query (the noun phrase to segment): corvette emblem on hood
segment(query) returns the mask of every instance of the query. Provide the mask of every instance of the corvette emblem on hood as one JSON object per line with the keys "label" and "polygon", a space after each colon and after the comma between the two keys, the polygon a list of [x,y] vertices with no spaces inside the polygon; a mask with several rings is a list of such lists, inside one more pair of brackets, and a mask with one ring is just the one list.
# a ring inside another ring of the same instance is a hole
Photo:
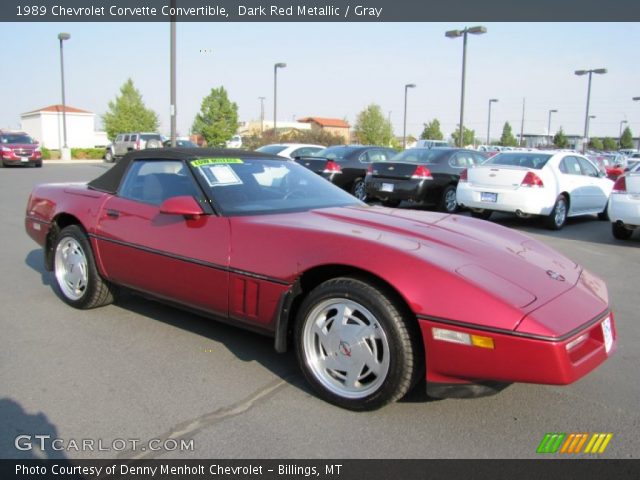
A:
{"label": "corvette emblem on hood", "polygon": [[547,270],[546,272],[549,277],[555,280],[564,282],[565,281],[565,277],[562,275],[556,272],[551,270]]}

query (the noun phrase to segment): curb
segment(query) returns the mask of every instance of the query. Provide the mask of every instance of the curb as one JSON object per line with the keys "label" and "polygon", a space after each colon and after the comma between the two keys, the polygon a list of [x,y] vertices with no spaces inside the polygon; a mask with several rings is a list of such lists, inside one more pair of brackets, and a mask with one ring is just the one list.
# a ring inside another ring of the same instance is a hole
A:
{"label": "curb", "polygon": [[98,164],[107,163],[102,160],[79,159],[75,160],[44,160],[42,164],[49,165],[54,165],[59,164],[57,165],[66,164],[64,165],[73,164]]}

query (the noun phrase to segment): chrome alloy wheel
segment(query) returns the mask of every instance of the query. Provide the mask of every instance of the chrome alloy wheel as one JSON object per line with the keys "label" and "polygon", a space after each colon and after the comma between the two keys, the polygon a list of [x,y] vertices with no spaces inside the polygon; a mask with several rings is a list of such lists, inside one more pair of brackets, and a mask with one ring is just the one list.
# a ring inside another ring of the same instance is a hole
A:
{"label": "chrome alloy wheel", "polygon": [[54,266],[55,276],[62,293],[71,300],[77,300],[83,297],[87,289],[88,283],[88,274],[87,257],[80,244],[73,238],[69,237],[65,237],[58,242],[55,254]]}
{"label": "chrome alloy wheel", "polygon": [[562,226],[565,223],[567,215],[567,206],[566,202],[563,198],[558,199],[556,206],[554,218],[555,224],[558,227]]}
{"label": "chrome alloy wheel", "polygon": [[446,212],[452,213],[456,211],[457,207],[457,203],[456,190],[454,189],[448,189],[444,197],[444,203]]}
{"label": "chrome alloy wheel", "polygon": [[385,381],[389,371],[390,355],[388,338],[381,325],[370,311],[357,302],[342,298],[331,298],[316,305],[306,318],[303,333],[303,345],[306,362],[317,380],[329,391],[344,398],[356,399],[363,398],[378,390]]}
{"label": "chrome alloy wheel", "polygon": [[365,201],[367,196],[366,191],[366,186],[364,181],[362,180],[357,180],[354,186],[353,191],[353,195],[358,199],[362,201]]}

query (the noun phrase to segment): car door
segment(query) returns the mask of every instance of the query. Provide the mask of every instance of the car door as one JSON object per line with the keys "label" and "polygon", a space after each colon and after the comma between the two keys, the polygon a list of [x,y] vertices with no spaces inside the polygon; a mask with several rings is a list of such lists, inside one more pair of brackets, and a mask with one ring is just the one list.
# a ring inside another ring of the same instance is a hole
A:
{"label": "car door", "polygon": [[580,157],[576,157],[580,165],[586,184],[584,191],[585,205],[585,211],[591,211],[602,212],[605,208],[610,194],[612,181],[606,178],[600,176],[599,172],[596,166],[586,158]]}
{"label": "car door", "polygon": [[578,214],[583,212],[588,209],[588,195],[589,181],[588,177],[584,176],[577,156],[569,155],[563,158],[559,164],[559,180],[558,184],[559,190],[558,194],[563,191],[568,193],[570,198],[570,214]]}
{"label": "car door", "polygon": [[202,193],[188,168],[179,160],[139,160],[133,162],[124,178],[117,195],[109,198],[97,213],[98,219],[95,237],[99,260],[107,277],[116,283],[166,299],[227,317],[228,311],[228,297],[230,237],[228,218],[206,213],[196,218],[160,213],[160,206],[163,201],[174,196],[191,195],[204,205]]}
{"label": "car door", "polygon": [[115,155],[118,156],[122,156],[126,153],[126,149],[124,147],[124,140],[126,136],[126,135],[121,134],[116,137],[116,138],[113,146]]}

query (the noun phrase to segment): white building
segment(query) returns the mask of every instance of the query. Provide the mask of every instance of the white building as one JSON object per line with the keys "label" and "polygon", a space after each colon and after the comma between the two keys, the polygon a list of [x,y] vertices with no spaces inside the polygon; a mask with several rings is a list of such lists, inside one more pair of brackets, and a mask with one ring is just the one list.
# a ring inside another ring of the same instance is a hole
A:
{"label": "white building", "polygon": [[[46,148],[57,150],[61,149],[64,143],[63,138],[63,105],[52,105],[37,110],[21,114],[21,129],[29,134]],[[105,132],[95,132],[95,113],[72,107],[67,105],[65,109],[67,137],[67,145],[71,148],[90,148],[98,146],[105,146],[108,142]]]}

